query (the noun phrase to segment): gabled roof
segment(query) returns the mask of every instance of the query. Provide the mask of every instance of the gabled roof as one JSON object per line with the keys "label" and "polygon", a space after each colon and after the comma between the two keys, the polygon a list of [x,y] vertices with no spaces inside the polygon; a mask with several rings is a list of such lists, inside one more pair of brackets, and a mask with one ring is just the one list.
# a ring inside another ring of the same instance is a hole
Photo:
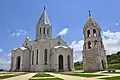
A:
{"label": "gabled roof", "polygon": [[23,51],[27,49],[28,48],[22,47],[18,48],[15,48],[13,49],[14,51],[19,49],[23,50]]}
{"label": "gabled roof", "polygon": [[22,47],[19,48],[22,50],[26,50],[28,48]]}
{"label": "gabled roof", "polygon": [[58,45],[60,46],[54,46],[54,48],[61,48],[59,47],[66,48],[70,48],[66,46]]}
{"label": "gabled roof", "polygon": [[51,25],[46,11],[45,6],[44,7],[44,8],[40,18],[37,25],[44,24],[42,23],[47,24]]}

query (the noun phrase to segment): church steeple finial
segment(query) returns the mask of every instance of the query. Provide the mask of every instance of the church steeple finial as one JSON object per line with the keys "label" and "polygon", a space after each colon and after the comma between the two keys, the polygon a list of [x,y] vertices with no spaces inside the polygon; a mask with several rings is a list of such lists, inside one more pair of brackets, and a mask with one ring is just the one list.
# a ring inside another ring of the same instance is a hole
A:
{"label": "church steeple finial", "polygon": [[89,17],[91,17],[91,13],[89,9]]}
{"label": "church steeple finial", "polygon": [[46,7],[44,4],[44,9],[45,11]]}

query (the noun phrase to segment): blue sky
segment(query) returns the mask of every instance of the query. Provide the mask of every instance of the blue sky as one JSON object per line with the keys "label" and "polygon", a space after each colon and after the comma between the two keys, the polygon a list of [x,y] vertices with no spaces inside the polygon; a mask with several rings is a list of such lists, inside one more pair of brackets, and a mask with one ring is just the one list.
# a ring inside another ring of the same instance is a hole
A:
{"label": "blue sky", "polygon": [[[66,35],[65,33],[62,37],[68,44],[69,45],[73,45],[73,48],[81,48],[83,41],[83,29],[84,25],[88,18],[88,10],[91,10],[91,13],[93,17],[96,21],[101,27],[103,32],[103,37],[106,36],[112,39],[111,36],[114,36],[119,35],[120,30],[119,26],[120,18],[120,4],[119,6],[120,0],[70,0],[72,1],[68,0],[0,0],[0,38],[1,36],[0,41],[0,67],[7,67],[5,66],[9,64],[10,57],[9,54],[11,49],[13,48],[20,47],[24,40],[26,36],[30,36],[31,39],[35,39],[36,25],[37,21],[38,21],[40,16],[43,9],[43,6],[46,5],[47,14],[48,14],[50,21],[52,25],[53,30],[52,31],[53,37],[57,37],[55,36],[64,29],[66,28],[67,30]],[[80,56],[81,52],[79,50],[76,54]],[[118,50],[120,48],[117,44],[117,49],[114,50]],[[106,44],[110,44],[112,42],[106,42]],[[119,42],[120,38],[119,40],[117,36],[117,41]],[[80,58],[76,57],[78,58],[74,57],[79,60]],[[115,39],[116,41],[116,36]],[[113,43],[116,44],[118,43]]]}

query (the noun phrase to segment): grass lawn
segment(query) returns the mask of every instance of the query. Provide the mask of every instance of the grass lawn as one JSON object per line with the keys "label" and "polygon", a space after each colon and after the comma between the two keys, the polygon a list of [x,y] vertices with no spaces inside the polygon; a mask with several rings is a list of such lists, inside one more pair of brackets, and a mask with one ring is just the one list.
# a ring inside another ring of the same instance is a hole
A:
{"label": "grass lawn", "polygon": [[80,73],[76,72],[78,73],[74,72],[68,72],[66,73],[65,72],[61,73],[61,74],[74,76],[85,77],[95,77],[99,76],[103,76],[105,75],[93,74],[86,74]]}
{"label": "grass lawn", "polygon": [[14,72],[0,72],[0,76],[2,74],[12,74]]}
{"label": "grass lawn", "polygon": [[[49,74],[45,74],[43,71],[43,73],[39,73],[37,74],[30,79],[28,80],[62,80],[64,79],[57,78]],[[38,77],[38,79],[32,79],[32,78],[36,78],[34,77]],[[40,79],[40,77],[41,77],[41,78]],[[44,79],[44,77],[45,77],[45,78]]]}
{"label": "grass lawn", "polygon": [[32,77],[55,77],[49,74],[41,73],[39,73],[34,76]]}
{"label": "grass lawn", "polygon": [[120,76],[115,76],[117,77],[111,77],[105,78],[101,78],[99,79],[110,80],[120,80]]}
{"label": "grass lawn", "polygon": [[28,73],[20,73],[20,74],[8,75],[7,74],[3,76],[0,76],[0,79],[3,79],[13,77],[26,74]]}
{"label": "grass lawn", "polygon": [[120,74],[120,72],[104,72],[102,73],[114,74]]}
{"label": "grass lawn", "polygon": [[55,78],[47,78],[43,79],[28,79],[31,80],[63,80],[65,79]]}

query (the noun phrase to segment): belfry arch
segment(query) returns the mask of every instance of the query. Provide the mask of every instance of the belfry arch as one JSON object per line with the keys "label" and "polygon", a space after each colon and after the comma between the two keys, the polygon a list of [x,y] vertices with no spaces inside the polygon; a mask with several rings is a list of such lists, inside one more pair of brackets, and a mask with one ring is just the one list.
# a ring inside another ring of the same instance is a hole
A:
{"label": "belfry arch", "polygon": [[90,37],[90,30],[87,30],[87,37]]}
{"label": "belfry arch", "polygon": [[92,47],[92,45],[90,41],[88,43],[88,49],[91,49]]}
{"label": "belfry arch", "polygon": [[97,35],[96,31],[97,30],[93,29],[93,36],[96,37]]}

